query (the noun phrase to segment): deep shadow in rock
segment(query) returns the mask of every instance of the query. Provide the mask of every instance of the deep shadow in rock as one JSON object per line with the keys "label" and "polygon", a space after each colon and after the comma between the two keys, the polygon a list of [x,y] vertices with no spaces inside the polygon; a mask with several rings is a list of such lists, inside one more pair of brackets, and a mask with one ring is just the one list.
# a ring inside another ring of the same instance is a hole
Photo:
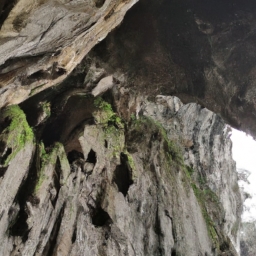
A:
{"label": "deep shadow in rock", "polygon": [[12,236],[18,236],[22,237],[22,240],[24,244],[27,241],[29,232],[28,227],[27,221],[28,217],[28,216],[24,208],[24,207],[21,206],[21,208],[18,214],[16,222],[15,221],[14,225],[9,228],[9,234]]}
{"label": "deep shadow in rock", "polygon": [[9,156],[10,156],[12,152],[12,148],[7,148],[7,149],[1,157],[0,155],[0,164],[3,165],[5,164],[5,162]]}
{"label": "deep shadow in rock", "polygon": [[43,255],[47,256],[51,256],[54,255],[54,251],[56,247],[57,238],[59,233],[60,228],[63,215],[64,214],[65,204],[62,207],[54,225],[54,226],[50,235],[50,237],[46,245],[42,254]]}
{"label": "deep shadow in rock", "polygon": [[112,223],[112,221],[108,213],[105,211],[100,207],[97,208],[92,211],[92,224],[96,227],[102,227],[108,225]]}
{"label": "deep shadow in rock", "polygon": [[83,153],[75,150],[73,150],[69,152],[67,156],[68,160],[70,164],[74,162],[76,160],[80,158],[80,159],[84,159],[84,157]]}
{"label": "deep shadow in rock", "polygon": [[0,30],[5,20],[6,19],[13,8],[18,1],[16,0],[1,0],[0,3]]}
{"label": "deep shadow in rock", "polygon": [[97,156],[95,151],[91,149],[88,155],[86,162],[87,162],[91,163],[96,164],[97,160]]}
{"label": "deep shadow in rock", "polygon": [[128,156],[123,153],[120,154],[121,164],[117,166],[114,172],[114,176],[113,180],[116,184],[118,188],[119,192],[120,192],[125,196],[127,195],[129,188],[133,183],[133,181],[131,177],[132,176],[131,171],[128,166]]}

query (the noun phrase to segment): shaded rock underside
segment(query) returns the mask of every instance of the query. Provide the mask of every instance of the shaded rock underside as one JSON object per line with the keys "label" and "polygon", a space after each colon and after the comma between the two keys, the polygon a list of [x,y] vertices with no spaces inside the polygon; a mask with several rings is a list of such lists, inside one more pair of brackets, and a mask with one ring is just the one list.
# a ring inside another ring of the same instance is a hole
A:
{"label": "shaded rock underside", "polygon": [[[17,1],[0,1],[0,57],[0,184],[2,199],[0,203],[0,255],[193,255],[236,255],[239,247],[239,236],[241,201],[229,137],[229,131],[221,117],[210,112],[206,107],[221,115],[225,122],[256,135],[255,108],[254,69],[255,5],[252,1],[242,2],[172,0],[150,1],[141,0],[132,8],[137,1],[108,0],[104,1],[21,0]],[[161,95],[176,95],[184,102],[198,102],[183,105],[179,99]],[[129,11],[121,25],[124,15]]]}

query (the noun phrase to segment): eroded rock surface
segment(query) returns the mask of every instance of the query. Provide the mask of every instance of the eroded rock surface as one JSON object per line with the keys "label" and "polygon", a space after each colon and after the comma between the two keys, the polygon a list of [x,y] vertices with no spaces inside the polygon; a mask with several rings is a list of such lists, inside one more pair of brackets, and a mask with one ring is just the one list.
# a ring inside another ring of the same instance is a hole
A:
{"label": "eroded rock surface", "polygon": [[[255,108],[254,71],[255,4],[251,1],[199,1],[177,0],[167,1],[140,0],[128,13],[123,21],[125,14],[138,1],[134,0],[99,0],[95,1],[83,0],[64,1],[58,0],[34,1],[30,0],[0,2],[0,133],[0,193],[2,197],[0,204],[0,255],[164,255],[181,256],[238,255],[241,206],[241,198],[232,157],[229,131],[219,114],[229,123],[252,134],[256,135]],[[195,101],[201,105],[195,103],[183,104],[178,97],[163,95],[177,95],[186,103]],[[212,113],[206,107],[218,113]]]}
{"label": "eroded rock surface", "polygon": [[104,39],[110,31],[119,25],[128,9],[137,1],[135,0],[75,0],[71,1],[53,0],[40,1],[30,0],[18,0],[20,1],[5,4],[5,11],[9,10],[8,16],[3,22],[0,32],[0,54],[1,58],[0,63],[0,107],[10,104],[17,104],[34,94],[42,90],[55,85],[63,81],[82,60],[85,56],[96,44]]}
{"label": "eroded rock surface", "polygon": [[[255,31],[255,19],[256,5],[254,1],[235,0],[230,2],[223,1],[167,0],[156,1],[150,0],[141,0],[131,9],[138,0],[75,0],[71,1],[53,0],[42,1],[28,0],[11,1],[1,1],[0,32],[0,96],[0,106],[19,103],[44,89],[58,85],[72,72],[88,53],[92,49],[101,41],[100,47],[96,51],[98,56],[105,62],[109,70],[120,70],[129,77],[128,86],[146,95],[154,96],[158,94],[170,95],[176,95],[185,102],[197,102],[222,116],[226,122],[255,136],[256,132],[255,113]],[[130,10],[120,27],[112,32],[105,42],[104,38],[121,23],[128,10]]]}
{"label": "eroded rock surface", "polygon": [[[14,196],[5,198],[9,204],[0,204],[5,215],[1,218],[2,255],[196,255],[237,255],[239,240],[238,233],[240,222],[240,193],[235,188],[237,181],[234,162],[230,157],[231,150],[229,136],[224,123],[218,116],[196,104],[183,105],[177,97],[158,96],[154,101],[148,101],[139,96],[135,97],[125,91],[126,97],[119,98],[123,91],[121,85],[115,85],[112,90],[102,95],[106,99],[111,99],[117,113],[112,110],[112,106],[101,98],[84,93],[58,94],[45,109],[53,114],[39,123],[34,121],[34,147],[26,146],[6,164],[7,169],[3,175],[2,182],[15,172],[21,177],[12,181],[15,188]],[[41,103],[32,99],[22,105],[30,122],[29,114],[41,116]],[[24,166],[23,173],[18,167],[23,161],[24,151],[29,152],[32,161]],[[123,120],[118,116],[126,112],[128,118]],[[33,104],[38,104],[38,110],[31,108]],[[122,104],[118,99],[127,99]],[[29,106],[30,112],[26,110],[25,106]],[[4,188],[1,183],[1,195]],[[56,103],[59,108],[55,111]]]}

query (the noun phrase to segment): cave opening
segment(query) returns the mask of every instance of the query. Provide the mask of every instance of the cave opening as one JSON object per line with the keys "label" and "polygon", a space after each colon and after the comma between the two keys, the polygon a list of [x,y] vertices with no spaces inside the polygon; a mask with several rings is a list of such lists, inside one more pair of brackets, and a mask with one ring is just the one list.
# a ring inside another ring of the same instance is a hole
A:
{"label": "cave opening", "polygon": [[8,168],[9,167],[0,167],[0,178],[4,176],[5,173]]}
{"label": "cave opening", "polygon": [[71,164],[76,160],[80,158],[80,159],[84,159],[84,157],[83,153],[76,150],[71,150],[73,151],[68,152],[67,157],[70,164]]}
{"label": "cave opening", "polygon": [[86,160],[86,162],[87,162],[91,163],[96,164],[97,160],[97,156],[95,151],[91,149]]}
{"label": "cave opening", "polygon": [[6,117],[2,122],[1,120],[0,129],[0,133],[1,133],[10,125],[12,120],[10,119],[12,118]]}
{"label": "cave opening", "polygon": [[171,251],[171,256],[176,256],[177,254],[176,255],[176,251],[177,250],[173,249]]}
{"label": "cave opening", "polygon": [[77,227],[75,227],[73,231],[72,238],[72,244],[74,244],[76,240],[77,234],[76,236],[77,231]]}
{"label": "cave opening", "polygon": [[106,0],[95,0],[95,6],[98,8],[100,8],[104,5],[105,1]]}
{"label": "cave opening", "polygon": [[116,184],[118,188],[119,192],[120,192],[125,196],[127,195],[129,188],[133,183],[131,170],[129,164],[128,158],[126,154],[122,153],[121,154],[120,156],[121,164],[117,166],[114,172],[114,176],[113,180]]}
{"label": "cave opening", "polygon": [[22,237],[22,239],[23,243],[27,241],[29,232],[28,226],[27,222],[26,222],[28,218],[28,214],[26,212],[24,207],[21,207],[21,208],[18,214],[17,218],[15,222],[9,229],[9,234],[12,236],[18,236]]}
{"label": "cave opening", "polygon": [[18,1],[16,0],[4,0],[0,1],[0,30],[4,22],[8,16],[11,11],[14,7]]}
{"label": "cave opening", "polygon": [[0,158],[0,164],[3,165],[4,165],[7,159],[11,154],[12,152],[12,148],[7,148],[3,154]]}
{"label": "cave opening", "polygon": [[93,209],[92,214],[92,224],[96,227],[102,227],[112,223],[112,221],[108,213],[101,208],[102,207],[98,207],[95,209]]}

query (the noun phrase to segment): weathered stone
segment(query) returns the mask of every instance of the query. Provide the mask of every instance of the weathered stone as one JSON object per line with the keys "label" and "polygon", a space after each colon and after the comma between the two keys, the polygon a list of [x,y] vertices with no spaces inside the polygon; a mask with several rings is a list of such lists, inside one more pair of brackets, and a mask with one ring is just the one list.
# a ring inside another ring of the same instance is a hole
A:
{"label": "weathered stone", "polygon": [[[155,103],[139,97],[137,103],[140,107],[138,117],[134,116],[124,130],[122,122],[110,105],[102,99],[82,96],[83,102],[87,102],[91,115],[83,116],[89,120],[93,117],[95,122],[81,121],[78,115],[73,118],[76,129],[71,128],[69,123],[63,123],[59,130],[61,139],[64,143],[64,147],[58,142],[45,147],[43,143],[38,142],[34,160],[28,171],[28,167],[24,168],[24,173],[20,172],[22,179],[12,176],[15,182],[23,180],[23,186],[12,193],[10,189],[6,189],[8,202],[5,206],[1,222],[1,234],[3,245],[1,253],[5,255],[193,255],[238,255],[233,247],[238,247],[239,238],[232,226],[240,224],[240,193],[231,189],[237,185],[234,162],[224,157],[230,154],[230,140],[224,130],[225,124],[219,117],[195,104],[183,105],[177,97],[157,96]],[[113,99],[120,112],[130,110],[118,102],[118,90],[113,90]],[[12,163],[19,167],[21,160],[18,153]],[[84,104],[78,104],[75,108],[76,114],[83,110]],[[43,123],[36,126],[38,131],[48,128]],[[52,117],[52,127],[61,119]],[[2,178],[6,179],[10,175],[9,168]],[[70,104],[76,96],[71,96],[66,104]],[[46,133],[40,132],[42,141]]]}
{"label": "weathered stone", "polygon": [[221,115],[229,124],[256,135],[255,110],[254,65],[255,4],[251,1],[236,0],[229,4],[224,1],[164,0],[159,1],[141,0],[131,9],[138,0],[45,0],[41,1],[27,0],[11,1],[0,2],[0,158],[0,191],[3,198],[0,204],[0,255],[192,255],[238,255],[241,206],[241,197],[231,153],[229,130],[220,116],[209,111],[206,107]]}

